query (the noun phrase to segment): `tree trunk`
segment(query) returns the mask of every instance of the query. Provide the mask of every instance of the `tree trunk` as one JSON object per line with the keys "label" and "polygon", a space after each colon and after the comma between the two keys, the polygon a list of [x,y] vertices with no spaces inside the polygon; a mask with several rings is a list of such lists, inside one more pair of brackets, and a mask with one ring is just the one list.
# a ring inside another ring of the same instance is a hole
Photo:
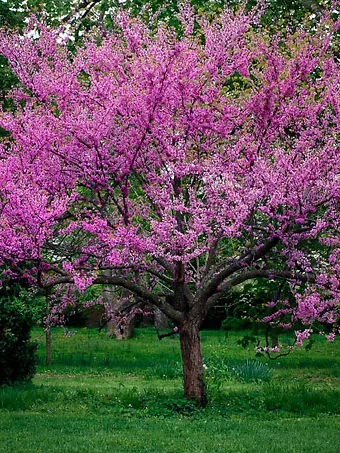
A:
{"label": "tree trunk", "polygon": [[279,346],[279,337],[278,333],[273,333],[271,337],[271,346],[274,348]]}
{"label": "tree trunk", "polygon": [[164,330],[169,329],[169,319],[160,309],[156,308],[154,310],[154,326],[159,330]]}
{"label": "tree trunk", "polygon": [[117,299],[112,292],[107,291],[104,297],[103,293],[103,298],[109,303],[113,317],[107,324],[107,335],[114,337],[118,339],[125,339],[130,338],[133,336],[135,325],[135,313],[129,307],[133,299],[131,297],[131,293],[127,290],[123,288],[121,291],[121,298]]}
{"label": "tree trunk", "polygon": [[201,352],[200,341],[199,322],[192,320],[186,320],[180,327],[180,339],[182,359],[184,384],[184,395],[187,399],[196,401],[198,405],[202,407],[206,406],[207,402],[206,386],[205,386],[203,362]]}
{"label": "tree trunk", "polygon": [[[113,316],[107,325],[107,335],[119,339],[124,339],[132,337],[133,335],[135,324],[135,317],[133,312],[129,309],[129,305],[131,305],[131,292],[123,288],[121,290],[121,296],[118,300],[114,288],[110,286],[103,288],[103,299],[106,306],[110,307],[110,312],[109,316]],[[107,276],[111,276],[111,270],[105,271]]]}
{"label": "tree trunk", "polygon": [[[129,338],[133,336],[135,325],[135,315],[129,313],[124,316],[119,316],[116,318],[111,319],[108,323],[107,328],[107,335],[121,340]],[[121,303],[120,301],[117,301],[115,307],[118,310],[124,308],[126,304],[125,302]]]}
{"label": "tree trunk", "polygon": [[52,340],[51,331],[49,327],[46,331],[46,365],[50,365],[51,364],[52,352]]}

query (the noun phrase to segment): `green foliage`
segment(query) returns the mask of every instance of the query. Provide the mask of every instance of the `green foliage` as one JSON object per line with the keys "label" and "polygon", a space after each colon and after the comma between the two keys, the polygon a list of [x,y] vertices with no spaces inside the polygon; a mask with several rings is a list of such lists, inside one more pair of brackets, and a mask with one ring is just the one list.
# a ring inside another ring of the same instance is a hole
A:
{"label": "green foliage", "polygon": [[250,334],[246,333],[245,335],[237,340],[237,344],[241,346],[246,349],[247,348],[256,343],[257,339],[257,337],[252,334]]}
{"label": "green foliage", "polygon": [[[289,335],[294,329],[302,328],[299,324],[288,329],[280,327],[280,323],[284,323],[285,319],[281,316],[277,321],[277,325],[262,322],[264,318],[272,314],[279,307],[284,308],[285,299],[293,302],[288,283],[279,283],[272,280],[260,279],[249,282],[233,292],[231,300],[226,309],[227,317],[222,323],[222,328],[226,331],[241,331],[245,329],[250,329],[248,333],[238,340],[238,344],[245,348],[259,344],[259,337],[265,337],[266,347],[274,346],[280,335],[280,344],[285,347],[292,347],[293,341]],[[274,301],[278,305],[272,308],[268,304]],[[287,323],[292,320],[287,316]]]}
{"label": "green foliage", "polygon": [[[21,0],[11,0],[7,2],[0,2],[0,26],[8,26],[12,28],[22,28],[25,20],[30,13],[43,17],[46,22],[59,26],[62,21],[73,23],[76,39],[80,38],[80,29],[83,35],[94,27],[112,29],[112,17],[118,9],[129,9],[133,15],[141,16],[149,23],[163,21],[176,28],[180,29],[180,24],[178,19],[179,5],[185,2],[178,0],[171,0],[166,2],[162,0],[126,0],[122,1],[112,0],[103,0],[87,1],[79,0],[72,2],[65,0],[28,0],[24,6]],[[267,9],[262,20],[263,24],[269,27],[299,26],[303,23],[306,16],[322,14],[324,8],[329,5],[329,0],[268,0]],[[191,4],[199,15],[206,15],[211,18],[222,10],[226,6],[236,8],[245,3],[249,10],[259,2],[255,0],[189,0]]]}
{"label": "green foliage", "polygon": [[0,1],[0,27],[6,26],[10,27],[15,28],[22,24],[25,16],[21,8],[22,2],[21,0],[11,0],[8,2]]}
{"label": "green foliage", "polygon": [[0,299],[0,384],[11,384],[17,381],[23,381],[31,379],[35,370],[35,352],[37,347],[36,343],[30,341],[30,331],[34,323],[35,313],[30,308],[23,297],[3,298]]}
{"label": "green foliage", "polygon": [[252,323],[250,319],[246,317],[242,318],[240,318],[236,316],[228,316],[222,323],[222,328],[227,331],[233,330],[234,331],[241,331],[245,329],[249,329],[251,327]]}

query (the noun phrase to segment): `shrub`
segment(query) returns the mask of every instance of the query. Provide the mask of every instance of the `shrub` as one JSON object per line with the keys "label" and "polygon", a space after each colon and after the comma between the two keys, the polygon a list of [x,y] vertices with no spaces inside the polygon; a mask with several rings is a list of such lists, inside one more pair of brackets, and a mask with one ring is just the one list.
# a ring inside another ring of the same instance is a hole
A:
{"label": "shrub", "polygon": [[30,341],[30,331],[34,323],[34,314],[26,302],[24,297],[4,297],[0,299],[0,384],[10,384],[15,382],[28,380],[33,376],[35,369],[35,352],[37,348],[36,344]]}

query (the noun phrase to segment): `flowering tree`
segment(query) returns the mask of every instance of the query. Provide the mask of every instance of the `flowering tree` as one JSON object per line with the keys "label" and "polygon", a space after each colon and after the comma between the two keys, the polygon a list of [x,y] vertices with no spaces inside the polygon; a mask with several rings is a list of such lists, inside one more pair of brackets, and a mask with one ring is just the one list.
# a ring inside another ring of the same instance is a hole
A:
{"label": "flowering tree", "polygon": [[254,26],[259,31],[259,13],[231,12],[226,10],[213,22],[194,16],[190,8],[186,7],[181,11],[182,33],[162,26],[150,31],[143,23],[124,14],[118,16],[115,34],[90,37],[76,53],[68,51],[57,32],[33,21],[23,36],[3,34],[0,43],[1,52],[9,61],[22,86],[10,92],[16,111],[2,111],[0,124],[10,135],[1,143],[0,192],[0,255],[3,263],[10,263],[13,271],[27,263],[23,275],[45,288],[74,283],[81,292],[93,284],[117,285],[128,290],[162,311],[173,321],[179,331],[183,365],[185,396],[204,406],[206,400],[199,330],[206,315],[228,289],[254,278],[286,280],[295,294],[295,303],[287,302],[267,322],[289,315],[292,322],[300,318],[307,331],[298,333],[301,342],[315,320],[334,324],[338,317],[340,257],[339,214],[340,192],[339,132],[339,64],[334,58],[332,37],[337,27],[326,13],[318,30],[273,36],[252,32]]}

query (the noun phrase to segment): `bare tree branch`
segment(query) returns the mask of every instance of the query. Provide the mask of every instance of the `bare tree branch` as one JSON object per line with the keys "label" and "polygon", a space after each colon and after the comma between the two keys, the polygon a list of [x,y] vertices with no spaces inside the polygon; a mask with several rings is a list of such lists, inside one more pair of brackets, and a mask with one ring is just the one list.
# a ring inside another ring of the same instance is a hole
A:
{"label": "bare tree branch", "polygon": [[217,239],[212,242],[208,252],[204,270],[202,276],[203,281],[207,276],[213,263],[213,261],[215,257],[217,248],[219,241],[219,239]]}
{"label": "bare tree branch", "polygon": [[[107,285],[114,285],[126,288],[136,295],[153,305],[157,307],[168,316],[168,317],[177,322],[181,322],[184,318],[184,314],[177,310],[165,300],[142,286],[130,281],[117,276],[106,276],[102,275],[93,280],[92,284]],[[73,284],[75,280],[70,276],[64,276],[44,284],[43,285],[44,288],[50,288],[59,284]]]}
{"label": "bare tree branch", "polygon": [[199,292],[198,298],[203,301],[205,301],[211,297],[217,290],[219,286],[224,280],[242,269],[246,266],[251,264],[264,256],[279,243],[279,237],[275,237],[270,239],[264,244],[253,251],[248,253],[247,255],[238,259],[232,263],[226,268],[217,274],[203,290]]}
{"label": "bare tree branch", "polygon": [[206,311],[210,310],[224,295],[226,291],[231,289],[231,288],[251,279],[257,278],[280,279],[297,281],[303,283],[315,283],[315,275],[310,273],[306,273],[290,271],[264,270],[259,269],[245,272],[234,277],[224,284],[220,288],[219,292],[211,296],[208,300],[206,304]]}

